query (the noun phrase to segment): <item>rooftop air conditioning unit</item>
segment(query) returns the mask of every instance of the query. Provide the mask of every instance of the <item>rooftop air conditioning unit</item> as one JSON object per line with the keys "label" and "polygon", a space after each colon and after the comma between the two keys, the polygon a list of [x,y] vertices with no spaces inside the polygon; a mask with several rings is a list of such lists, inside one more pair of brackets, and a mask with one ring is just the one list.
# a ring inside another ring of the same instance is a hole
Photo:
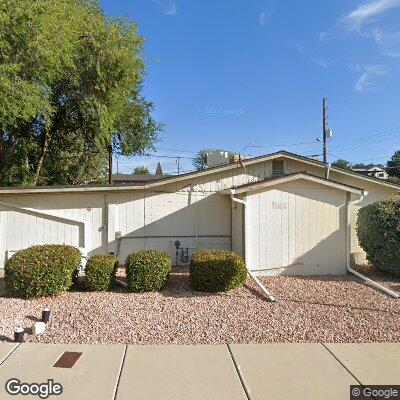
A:
{"label": "rooftop air conditioning unit", "polygon": [[213,151],[211,152],[207,152],[205,155],[205,168],[215,167],[216,166],[229,164],[229,159],[230,155],[229,152],[225,151]]}

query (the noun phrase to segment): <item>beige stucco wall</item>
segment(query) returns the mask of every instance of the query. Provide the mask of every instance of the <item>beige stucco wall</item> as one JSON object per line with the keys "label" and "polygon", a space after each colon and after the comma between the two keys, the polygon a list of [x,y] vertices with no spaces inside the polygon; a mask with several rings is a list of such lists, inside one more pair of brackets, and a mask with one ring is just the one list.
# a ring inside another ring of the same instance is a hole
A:
{"label": "beige stucco wall", "polygon": [[109,238],[108,243],[109,251],[114,251],[117,247],[115,239],[115,232],[121,232],[123,238],[119,250],[119,258],[122,262],[131,251],[143,249],[158,249],[167,251],[175,259],[175,240],[180,240],[181,246],[185,248],[190,247],[190,254],[196,249],[210,248],[231,249],[231,207],[230,200],[227,196],[212,192],[204,193],[189,187],[185,190],[181,190],[177,192],[150,192],[144,191],[113,194],[108,198],[113,210],[109,218]]}
{"label": "beige stucco wall", "polygon": [[[351,235],[351,253],[364,253],[363,249],[359,246],[357,236],[356,230],[357,214],[359,209],[367,205],[400,193],[400,189],[398,189],[386,186],[364,179],[361,177],[345,175],[345,174],[330,170],[330,179],[341,183],[363,189],[367,192],[359,204],[350,206],[351,224],[352,228]],[[291,160],[287,160],[285,163],[286,167],[286,173],[305,172],[319,176],[324,177],[324,169],[320,167],[304,164],[303,162]],[[360,257],[362,260],[364,257]]]}
{"label": "beige stucco wall", "polygon": [[380,200],[394,196],[400,193],[400,190],[384,186],[379,184],[355,177],[348,176],[335,172],[331,172],[331,180],[336,180],[345,184],[352,186],[360,187],[367,192],[360,203],[350,206],[352,231],[351,246],[351,252],[354,253],[363,252],[362,248],[359,246],[356,232],[357,214],[360,208]]}
{"label": "beige stucco wall", "polygon": [[[0,201],[14,204],[46,214],[39,215],[33,211],[13,209],[0,205],[0,267],[2,267],[10,250],[15,251],[37,244],[67,244],[84,248],[88,255],[110,252],[118,252],[119,260],[123,262],[128,254],[135,250],[146,249],[159,249],[167,251],[175,261],[175,240],[181,240],[181,247],[189,247],[191,252],[195,249],[212,248],[231,249],[231,203],[229,197],[215,192],[202,192],[191,187],[175,192],[166,187],[154,192],[137,190],[120,193],[89,193],[16,195],[1,195]],[[123,238],[119,247],[116,240],[116,232],[120,232]],[[57,217],[69,218],[82,224],[61,220]]]}
{"label": "beige stucco wall", "polygon": [[244,228],[244,205],[237,203],[233,203],[232,206],[232,251],[242,256],[246,255],[245,254],[244,243],[244,233],[245,235]]}
{"label": "beige stucco wall", "polygon": [[[35,194],[33,195],[15,195],[1,196],[0,200],[6,202],[33,209],[39,212],[52,215],[41,215],[32,212],[13,209],[0,205],[0,267],[2,267],[9,251],[19,250],[37,244],[68,244],[78,247],[87,247],[92,253],[106,251],[106,238],[104,234],[104,194],[61,194]],[[68,218],[76,221],[68,223],[57,217]],[[86,223],[84,229],[82,223]]]}
{"label": "beige stucco wall", "polygon": [[[178,182],[167,183],[148,191],[132,189],[121,192],[88,193],[83,192],[44,194],[1,194],[0,200],[39,210],[85,223],[84,234],[77,224],[60,221],[53,217],[39,216],[31,213],[0,206],[0,268],[3,264],[8,250],[18,250],[34,244],[51,243],[63,243],[82,246],[83,241],[88,254],[117,250],[115,235],[119,231],[126,239],[122,240],[119,254],[121,263],[130,251],[143,248],[161,248],[167,250],[173,257],[175,252],[173,242],[178,239],[184,247],[232,249],[240,254],[244,254],[242,215],[242,205],[232,208],[229,196],[220,194],[221,190],[264,179],[272,176],[272,160],[246,165],[237,165],[231,169],[188,178]],[[360,205],[362,206],[396,193],[396,190],[356,177],[350,177],[331,171],[331,179],[369,191]],[[317,166],[285,158],[285,173],[305,172],[323,177],[324,169]],[[355,229],[352,229],[352,252],[359,252]],[[355,223],[358,206],[352,211],[351,218]]]}
{"label": "beige stucco wall", "polygon": [[250,268],[266,275],[286,274],[307,275],[342,274],[346,272],[346,192],[315,183],[300,179],[295,181],[247,193],[246,198],[246,230],[248,243],[246,247],[249,253],[245,258]]}

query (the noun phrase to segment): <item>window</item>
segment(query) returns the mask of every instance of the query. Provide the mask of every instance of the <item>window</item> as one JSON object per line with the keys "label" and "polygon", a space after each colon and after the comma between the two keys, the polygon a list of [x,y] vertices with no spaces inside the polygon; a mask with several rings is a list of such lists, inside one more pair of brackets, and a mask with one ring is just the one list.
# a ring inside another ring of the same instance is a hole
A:
{"label": "window", "polygon": [[274,177],[278,176],[282,176],[285,174],[284,167],[284,160],[273,160],[272,163],[272,176]]}

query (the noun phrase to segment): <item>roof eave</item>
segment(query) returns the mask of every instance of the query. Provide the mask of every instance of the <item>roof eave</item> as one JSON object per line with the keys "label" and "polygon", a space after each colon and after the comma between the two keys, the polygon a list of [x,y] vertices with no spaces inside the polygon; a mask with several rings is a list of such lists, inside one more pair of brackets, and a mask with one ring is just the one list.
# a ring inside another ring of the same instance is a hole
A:
{"label": "roof eave", "polygon": [[44,187],[6,188],[0,188],[0,194],[22,194],[45,193],[91,192],[94,193],[99,192],[124,191],[150,189],[160,186],[190,179],[237,168],[240,168],[242,164],[246,166],[261,162],[283,157],[294,160],[303,162],[303,163],[323,168],[329,167],[330,170],[374,183],[386,186],[400,191],[400,185],[383,181],[379,179],[335,167],[331,167],[318,160],[315,160],[282,150],[277,152],[266,155],[243,160],[239,163],[235,163],[214,167],[199,171],[194,171],[189,173],[171,177],[165,177],[159,180],[151,182],[147,182],[138,185],[122,184],[119,186],[112,186],[108,185],[100,186],[94,186]]}
{"label": "roof eave", "polygon": [[285,183],[301,179],[303,179],[314,182],[331,187],[336,189],[355,194],[361,196],[365,194],[363,189],[350,186],[334,181],[329,180],[312,175],[304,173],[299,173],[297,174],[287,175],[280,178],[270,180],[262,181],[257,181],[253,184],[249,184],[242,187],[238,187],[226,190],[221,191],[221,193],[226,194],[234,193],[235,194],[240,194],[265,188],[275,186],[279,184]]}

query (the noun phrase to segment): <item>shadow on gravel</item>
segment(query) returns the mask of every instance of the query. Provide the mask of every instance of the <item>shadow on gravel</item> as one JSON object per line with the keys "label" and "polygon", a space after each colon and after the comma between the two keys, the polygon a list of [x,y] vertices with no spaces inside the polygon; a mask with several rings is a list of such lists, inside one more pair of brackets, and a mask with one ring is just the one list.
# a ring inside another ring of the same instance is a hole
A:
{"label": "shadow on gravel", "polygon": [[184,267],[173,267],[171,272],[170,277],[167,283],[160,293],[165,297],[180,298],[193,298],[220,297],[231,296],[233,292],[225,293],[214,293],[194,291],[190,285],[189,272],[188,268]]}
{"label": "shadow on gravel", "polygon": [[38,322],[42,321],[41,318],[35,317],[37,316],[28,315],[24,317],[34,322]]}
{"label": "shadow on gravel", "polygon": [[360,311],[367,311],[383,313],[392,314],[396,314],[400,315],[400,312],[391,310],[377,308],[365,307],[360,307],[352,306],[345,304],[340,304],[324,302],[320,302],[304,300],[298,300],[287,298],[285,299],[281,299],[278,301],[283,302],[290,302],[300,304],[305,304],[323,306],[344,309],[348,309]]}
{"label": "shadow on gravel", "polygon": [[4,335],[0,335],[0,343],[1,341],[6,342],[13,342],[12,338],[9,337]]}
{"label": "shadow on gravel", "polygon": [[258,290],[250,286],[246,283],[242,285],[244,286],[243,287],[247,289],[251,294],[262,300],[264,300],[266,299],[265,295]]}
{"label": "shadow on gravel", "polygon": [[8,295],[5,284],[4,275],[4,271],[0,271],[0,297],[8,297]]}

